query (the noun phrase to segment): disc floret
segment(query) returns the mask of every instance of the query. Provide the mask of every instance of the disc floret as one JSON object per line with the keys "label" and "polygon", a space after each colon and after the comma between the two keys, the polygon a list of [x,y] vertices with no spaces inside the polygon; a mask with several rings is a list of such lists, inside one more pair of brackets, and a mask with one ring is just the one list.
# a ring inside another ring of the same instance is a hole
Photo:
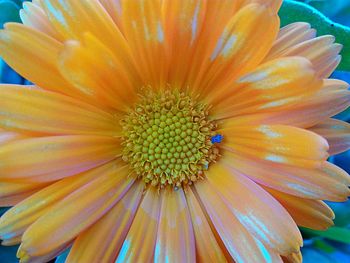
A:
{"label": "disc floret", "polygon": [[177,188],[185,184],[190,184],[196,181],[203,176],[203,171],[208,169],[210,163],[214,162],[218,158],[219,152],[218,148],[212,143],[211,138],[216,135],[215,131],[216,125],[214,122],[208,119],[208,107],[204,104],[195,101],[189,96],[184,93],[176,91],[167,91],[160,93],[155,93],[151,92],[141,98],[140,102],[136,105],[133,111],[129,112],[122,121],[123,133],[123,144],[124,148],[123,153],[123,160],[129,163],[138,176],[142,178],[145,182],[161,188],[167,185],[171,185]]}

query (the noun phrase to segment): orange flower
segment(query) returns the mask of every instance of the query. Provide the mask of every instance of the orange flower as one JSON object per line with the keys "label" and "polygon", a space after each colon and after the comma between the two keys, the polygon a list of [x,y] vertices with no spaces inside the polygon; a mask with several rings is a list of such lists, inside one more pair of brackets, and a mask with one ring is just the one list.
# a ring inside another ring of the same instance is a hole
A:
{"label": "orange flower", "polygon": [[332,225],[333,213],[322,200],[343,201],[349,196],[349,175],[326,161],[329,155],[345,151],[350,145],[348,124],[330,118],[350,105],[348,85],[342,81],[326,79],[339,63],[341,46],[335,43],[332,36],[315,37],[315,31],[303,23],[292,24],[279,30],[278,9],[282,1],[265,0],[34,0],[25,4],[21,14],[24,25],[9,23],[0,34],[0,54],[15,70],[35,84],[29,87],[2,85],[0,89],[0,205],[13,207],[0,218],[0,235],[3,245],[21,244],[18,253],[21,262],[46,262],[72,245],[67,262],[224,262],[264,262],[301,261],[300,247],[303,241],[296,225],[323,230]]}

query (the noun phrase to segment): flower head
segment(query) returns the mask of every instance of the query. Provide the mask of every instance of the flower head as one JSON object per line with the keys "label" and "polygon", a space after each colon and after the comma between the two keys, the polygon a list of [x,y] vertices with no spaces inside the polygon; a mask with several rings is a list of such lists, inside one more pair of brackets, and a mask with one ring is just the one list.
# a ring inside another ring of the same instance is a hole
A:
{"label": "flower head", "polygon": [[21,14],[23,24],[9,23],[0,33],[0,54],[5,61],[35,85],[29,87],[2,85],[0,89],[0,205],[13,207],[0,218],[0,236],[3,245],[21,244],[18,253],[21,262],[46,262],[71,246],[67,262],[223,262],[281,262],[282,258],[294,262],[301,262],[300,248],[302,241],[297,225],[321,230],[332,225],[333,213],[322,200],[343,201],[349,194],[349,176],[342,170],[326,161],[329,155],[345,151],[349,146],[349,124],[329,118],[348,107],[350,103],[348,85],[342,81],[326,79],[340,62],[340,47],[331,36],[315,37],[315,31],[306,23],[295,23],[280,29],[277,13],[281,1],[255,0],[34,0],[25,4]]}

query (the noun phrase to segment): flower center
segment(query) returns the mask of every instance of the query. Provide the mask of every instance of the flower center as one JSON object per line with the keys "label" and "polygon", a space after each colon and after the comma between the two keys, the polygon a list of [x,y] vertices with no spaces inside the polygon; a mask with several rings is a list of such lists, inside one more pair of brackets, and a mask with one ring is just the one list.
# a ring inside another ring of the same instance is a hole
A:
{"label": "flower center", "polygon": [[122,121],[123,133],[123,160],[128,162],[137,175],[147,183],[163,188],[167,185],[171,185],[176,188],[186,184],[190,184],[202,177],[203,171],[208,169],[210,163],[215,161],[219,155],[219,151],[215,144],[221,141],[222,137],[215,133],[216,124],[212,121],[208,119],[208,107],[195,101],[189,96],[183,93],[176,91],[167,91],[160,93],[150,93],[141,97],[141,101],[136,105],[134,110],[128,113]]}

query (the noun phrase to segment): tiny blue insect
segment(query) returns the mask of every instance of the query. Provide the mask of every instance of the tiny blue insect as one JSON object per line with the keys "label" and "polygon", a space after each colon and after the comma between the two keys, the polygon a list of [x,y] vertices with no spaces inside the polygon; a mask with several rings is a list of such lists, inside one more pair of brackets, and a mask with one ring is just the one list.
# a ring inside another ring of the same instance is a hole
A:
{"label": "tiny blue insect", "polygon": [[211,142],[214,144],[217,143],[221,143],[223,139],[223,136],[219,134],[216,135],[211,138]]}

